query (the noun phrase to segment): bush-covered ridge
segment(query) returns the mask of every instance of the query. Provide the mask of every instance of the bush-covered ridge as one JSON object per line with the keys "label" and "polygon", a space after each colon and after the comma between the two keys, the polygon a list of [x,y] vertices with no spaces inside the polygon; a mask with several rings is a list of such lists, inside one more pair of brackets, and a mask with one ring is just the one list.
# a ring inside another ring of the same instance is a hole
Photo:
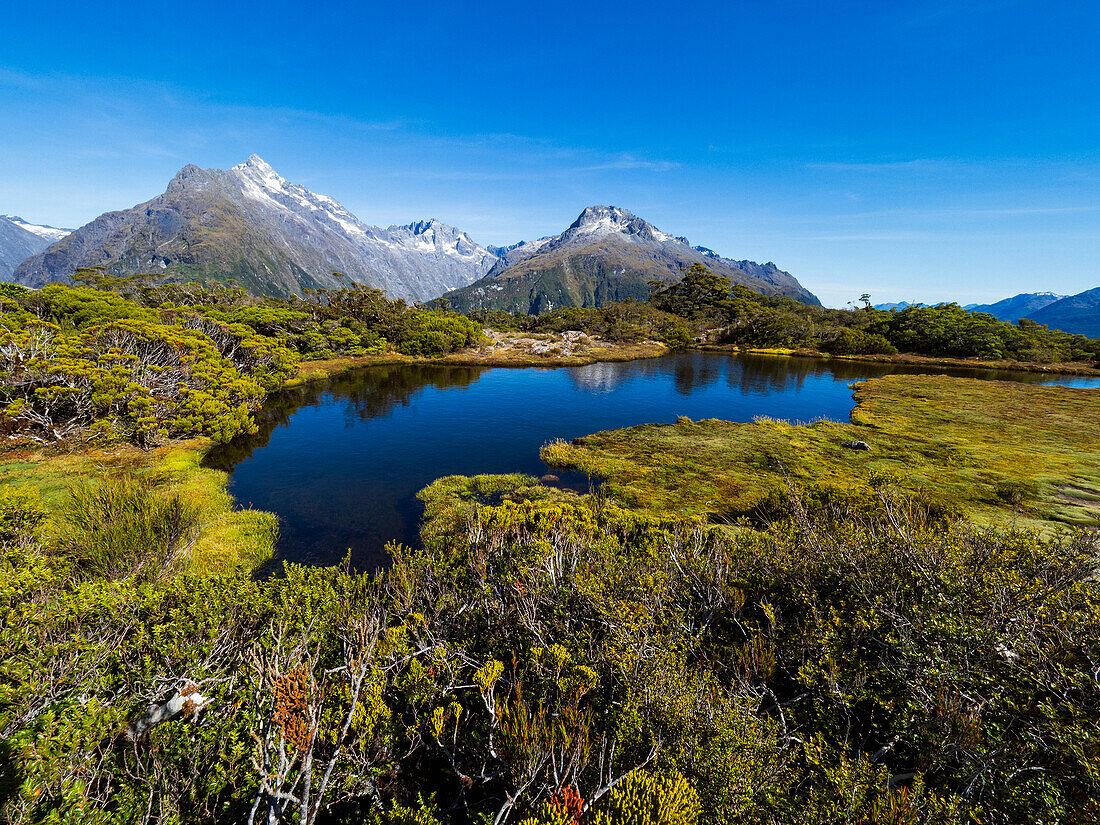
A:
{"label": "bush-covered ridge", "polygon": [[867,295],[864,308],[843,310],[811,306],[786,298],[760,295],[717,276],[701,266],[693,266],[680,283],[667,287],[659,285],[650,302],[659,309],[702,322],[711,328],[711,337],[718,342],[750,347],[803,347],[836,354],[891,354],[902,352],[922,355],[990,359],[1012,359],[1025,362],[1070,362],[1100,358],[1100,340],[1053,330],[1024,318],[1015,326],[984,313],[972,313],[951,302],[932,307],[913,306],[887,311],[873,309]]}

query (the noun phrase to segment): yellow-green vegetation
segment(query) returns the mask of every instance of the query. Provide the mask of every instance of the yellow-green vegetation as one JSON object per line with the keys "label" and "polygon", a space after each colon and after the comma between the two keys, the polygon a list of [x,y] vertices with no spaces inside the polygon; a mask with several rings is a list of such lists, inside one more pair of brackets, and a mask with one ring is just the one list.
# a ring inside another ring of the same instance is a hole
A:
{"label": "yellow-green vegetation", "polygon": [[[450,477],[426,489],[423,550],[392,547],[393,565],[375,575],[287,565],[283,575],[258,581],[247,571],[175,563],[196,522],[196,510],[167,482],[134,466],[49,513],[31,487],[0,487],[0,787],[6,821],[139,822],[153,809],[162,823],[323,822],[580,825],[794,825],[806,822],[930,823],[1066,821],[1099,813],[1100,765],[1094,663],[1100,660],[1100,593],[1095,578],[1097,536],[1081,531],[1048,537],[1019,530],[982,530],[882,479],[878,498],[788,495],[751,529],[730,533],[693,518],[633,505],[602,490],[586,495],[551,489],[526,476]],[[191,453],[168,454],[169,479],[198,482]],[[683,477],[681,493],[695,495],[696,477]],[[907,420],[932,422],[940,413],[933,408]]]}
{"label": "yellow-green vegetation", "polygon": [[[941,507],[964,513],[980,523],[1031,524],[1042,522],[1095,525],[1100,514],[1100,390],[1043,386],[932,376],[889,376],[856,385],[857,406],[849,423],[819,421],[808,425],[765,419],[749,424],[681,419],[669,425],[651,424],[588,436],[570,444],[559,442],[543,448],[543,457],[550,465],[575,469],[606,480],[602,490],[612,500],[651,512],[679,515],[704,515],[715,524],[731,524],[743,517],[766,521],[786,501],[791,484],[808,496],[845,502],[870,500],[882,483],[894,483]],[[871,450],[851,449],[844,444],[864,441]]]}
{"label": "yellow-green vegetation", "polygon": [[830,360],[956,368],[992,373],[1008,371],[1013,372],[1045,373],[1055,375],[1070,375],[1093,376],[1100,375],[1100,369],[1089,362],[1060,362],[1046,363],[1009,359],[992,360],[977,358],[958,358],[925,356],[910,354],[862,354],[858,355],[827,353],[805,348],[785,348],[781,347],[765,348],[737,346],[704,345],[700,348],[710,351],[731,352],[766,355],[812,357]]}
{"label": "yellow-green vegetation", "polygon": [[32,487],[52,517],[48,524],[51,532],[58,528],[64,512],[74,507],[73,491],[88,493],[111,483],[147,485],[156,501],[178,497],[194,512],[194,527],[177,561],[186,569],[211,573],[252,569],[271,558],[277,533],[277,519],[273,514],[238,508],[226,489],[228,474],[201,466],[202,457],[212,444],[208,439],[195,438],[143,450],[121,441],[105,449],[88,446],[67,452],[49,446],[21,452],[0,463],[0,489]]}
{"label": "yellow-green vegetation", "polygon": [[1100,353],[1100,340],[1053,330],[1025,318],[1014,326],[985,313],[972,313],[953,303],[929,306],[912,306],[888,312],[874,309],[865,294],[863,308],[842,310],[807,305],[791,298],[761,295],[714,274],[702,265],[693,265],[680,282],[663,286],[649,301],[658,309],[707,325],[709,341],[751,348],[804,348],[839,355],[893,355],[900,352],[926,356],[1045,363],[1096,361]]}

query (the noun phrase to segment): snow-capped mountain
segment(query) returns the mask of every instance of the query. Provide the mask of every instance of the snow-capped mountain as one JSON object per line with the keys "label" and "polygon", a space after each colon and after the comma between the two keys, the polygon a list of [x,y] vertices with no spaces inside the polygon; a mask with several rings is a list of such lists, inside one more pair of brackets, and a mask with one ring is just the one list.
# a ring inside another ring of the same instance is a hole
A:
{"label": "snow-capped mountain", "polygon": [[524,312],[541,312],[561,306],[596,306],[626,298],[643,300],[649,295],[648,282],[654,280],[676,281],[682,277],[682,271],[695,263],[703,263],[714,272],[765,294],[787,295],[815,305],[820,302],[792,276],[773,265],[726,259],[709,249],[691,246],[687,239],[666,233],[625,209],[612,206],[590,206],[560,235],[494,250],[501,259],[482,280],[444,295],[457,310],[496,309]]}
{"label": "snow-capped mountain", "polygon": [[1027,317],[1035,322],[1047,325],[1051,328],[1095,338],[1100,337],[1100,286],[1069,296],[1065,296],[1034,311]]}
{"label": "snow-capped mountain", "polygon": [[66,280],[78,266],[105,266],[114,273],[161,272],[182,278],[234,279],[257,294],[287,295],[308,288],[337,286],[336,271],[356,281],[383,289],[393,297],[424,301],[479,279],[497,262],[497,257],[458,230],[435,220],[381,228],[364,224],[336,200],[287,181],[258,156],[254,155],[228,170],[202,169],[190,164],[175,176],[164,194],[128,210],[104,214],[20,266],[14,276],[19,282],[36,286],[49,281]]}
{"label": "snow-capped mountain", "polygon": [[14,215],[0,215],[0,281],[10,280],[17,266],[25,259],[42,251],[55,241],[59,240],[69,234],[71,230],[57,228],[50,226],[34,224]]}
{"label": "snow-capped mountain", "polygon": [[26,231],[53,242],[59,240],[72,232],[72,229],[66,229],[45,225],[34,224],[26,221],[20,217],[12,215],[0,215],[0,220],[5,221]]}

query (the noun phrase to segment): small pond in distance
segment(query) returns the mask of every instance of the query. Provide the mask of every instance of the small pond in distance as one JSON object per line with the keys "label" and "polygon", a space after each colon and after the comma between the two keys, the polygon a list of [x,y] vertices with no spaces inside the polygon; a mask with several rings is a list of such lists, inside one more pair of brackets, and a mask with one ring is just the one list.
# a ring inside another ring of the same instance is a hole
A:
{"label": "small pond in distance", "polygon": [[446,475],[521,472],[540,476],[550,471],[538,457],[543,443],[649,422],[668,423],[681,416],[746,422],[761,415],[803,422],[824,418],[846,422],[853,407],[851,382],[894,373],[932,371],[955,375],[1080,386],[1100,386],[1100,379],[1053,377],[1045,374],[915,369],[882,364],[694,352],[623,363],[600,363],[578,368],[473,368],[418,365],[370,368],[274,394],[256,416],[261,432],[213,449],[205,464],[231,471],[230,490],[240,505],[273,512],[280,518],[279,558],[297,562],[336,563],[350,548],[353,566],[364,571],[386,563],[385,544],[392,540],[415,545],[422,508],[415,494],[435,479]]}

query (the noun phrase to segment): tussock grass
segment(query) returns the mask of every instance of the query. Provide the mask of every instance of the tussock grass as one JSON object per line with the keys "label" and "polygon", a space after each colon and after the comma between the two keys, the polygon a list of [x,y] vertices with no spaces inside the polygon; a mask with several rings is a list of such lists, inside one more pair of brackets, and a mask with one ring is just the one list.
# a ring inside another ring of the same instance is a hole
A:
{"label": "tussock grass", "polygon": [[95,488],[105,478],[133,477],[150,485],[163,495],[178,495],[182,506],[197,512],[198,527],[175,562],[176,566],[201,574],[253,569],[272,557],[278,529],[274,514],[251,510],[237,510],[233,499],[226,490],[228,475],[221,471],[200,466],[201,459],[211,444],[210,440],[199,438],[171,443],[148,451],[123,443],[101,447],[87,446],[70,452],[54,448],[38,448],[9,455],[9,460],[0,462],[0,486],[29,485],[37,490],[45,507],[52,515],[52,530],[61,531],[65,515],[74,505],[74,489]]}
{"label": "tussock grass", "polygon": [[125,474],[118,476],[110,476],[98,483],[82,480],[71,487],[70,501],[60,514],[60,549],[77,563],[78,568],[90,575],[112,579],[133,575],[150,576],[167,575],[178,568],[200,530],[200,508],[177,492],[158,488],[147,477]]}

